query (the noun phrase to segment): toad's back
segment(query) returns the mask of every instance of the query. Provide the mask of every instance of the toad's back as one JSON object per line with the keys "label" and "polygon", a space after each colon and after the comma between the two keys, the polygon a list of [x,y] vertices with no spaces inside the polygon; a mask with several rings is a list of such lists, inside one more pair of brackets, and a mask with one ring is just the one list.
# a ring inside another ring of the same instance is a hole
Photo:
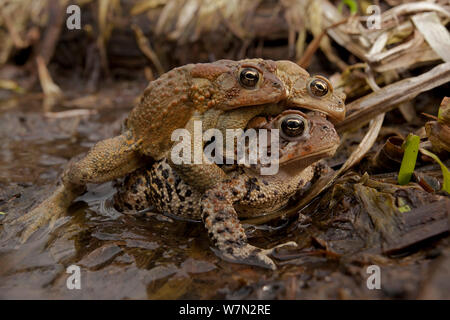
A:
{"label": "toad's back", "polygon": [[165,151],[169,149],[171,145],[172,141],[166,137],[171,137],[171,132],[178,128],[183,128],[191,117],[195,109],[189,98],[189,92],[191,84],[190,71],[194,65],[187,65],[182,67],[174,69],[164,74],[158,79],[151,82],[145,90],[138,105],[132,110],[127,121],[127,127],[131,130],[134,142],[140,141],[142,152],[155,158],[159,159]]}

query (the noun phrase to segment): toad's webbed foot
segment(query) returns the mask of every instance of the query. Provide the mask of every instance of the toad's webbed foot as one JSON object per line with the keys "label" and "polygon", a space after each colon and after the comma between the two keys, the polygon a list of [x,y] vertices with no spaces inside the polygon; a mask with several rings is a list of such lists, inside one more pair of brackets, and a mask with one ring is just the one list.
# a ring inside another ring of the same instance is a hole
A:
{"label": "toad's webbed foot", "polygon": [[230,246],[223,250],[225,248],[219,249],[212,248],[216,255],[222,258],[223,260],[231,262],[252,265],[274,270],[277,268],[273,261],[264,250],[249,244],[246,244],[240,247],[234,246],[236,247]]}
{"label": "toad's webbed foot", "polygon": [[237,246],[230,246],[223,250],[218,250],[213,248],[213,250],[216,254],[222,258],[227,261],[257,266],[270,269],[272,270],[276,270],[276,266],[272,259],[269,257],[275,249],[286,246],[297,247],[296,243],[291,241],[286,243],[281,244],[270,249],[263,249],[247,244],[241,247]]}
{"label": "toad's webbed foot", "polygon": [[54,192],[50,197],[29,212],[12,222],[14,224],[23,224],[24,228],[21,234],[20,239],[22,243],[26,242],[31,235],[40,228],[48,224],[50,229],[52,229],[56,221],[66,213],[68,208],[72,202],[78,195],[81,191],[77,189],[69,189],[61,185]]}

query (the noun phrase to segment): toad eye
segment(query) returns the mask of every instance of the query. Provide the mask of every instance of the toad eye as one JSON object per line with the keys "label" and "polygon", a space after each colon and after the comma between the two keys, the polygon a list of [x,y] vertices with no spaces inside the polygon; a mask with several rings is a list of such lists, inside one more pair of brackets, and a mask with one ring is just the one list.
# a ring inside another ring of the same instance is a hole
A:
{"label": "toad eye", "polygon": [[239,80],[242,86],[246,88],[251,89],[255,88],[259,80],[259,73],[256,69],[252,68],[246,68],[242,69],[239,76]]}
{"label": "toad eye", "polygon": [[308,132],[308,124],[307,120],[303,117],[299,115],[295,114],[296,115],[289,115],[281,119],[280,120],[280,127],[282,135],[286,138],[295,138],[303,136],[304,134]]}
{"label": "toad eye", "polygon": [[330,88],[329,82],[322,78],[316,78],[311,81],[310,81],[308,86],[308,90],[313,96],[318,97],[322,97],[326,95],[329,92]]}

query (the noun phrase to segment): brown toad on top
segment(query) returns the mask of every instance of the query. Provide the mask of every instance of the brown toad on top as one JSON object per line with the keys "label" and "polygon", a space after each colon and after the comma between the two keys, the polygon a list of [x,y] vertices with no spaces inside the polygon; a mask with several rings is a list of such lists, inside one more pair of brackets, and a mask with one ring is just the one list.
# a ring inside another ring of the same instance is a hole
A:
{"label": "brown toad on top", "polygon": [[17,220],[26,223],[26,228],[22,234],[23,242],[37,229],[48,222],[52,225],[67,209],[74,199],[85,191],[87,183],[101,183],[122,177],[151,162],[167,159],[172,167],[185,182],[202,192],[209,190],[227,178],[225,172],[215,164],[178,165],[170,163],[169,155],[172,147],[171,133],[176,129],[185,128],[192,132],[194,121],[201,119],[204,131],[210,128],[245,128],[248,121],[256,115],[275,112],[292,107],[320,111],[337,120],[341,120],[345,115],[345,109],[342,97],[334,91],[328,81],[321,77],[311,77],[304,69],[289,61],[276,61],[257,59],[249,59],[239,61],[221,60],[213,63],[191,64],[171,70],[149,84],[136,107],[131,111],[124,130],[119,136],[98,142],[80,161],[73,161],[68,165],[61,178],[61,183],[50,197],[30,212]]}
{"label": "brown toad on top", "polygon": [[202,219],[210,238],[216,246],[216,253],[228,261],[251,264],[275,269],[275,263],[267,256],[274,249],[264,250],[248,244],[245,233],[238,218],[258,216],[268,214],[284,206],[292,196],[303,189],[313,177],[318,160],[333,155],[339,144],[339,138],[332,124],[321,114],[313,112],[306,115],[297,110],[286,110],[271,120],[260,122],[259,128],[272,129],[280,129],[279,145],[280,153],[279,159],[280,171],[274,175],[261,176],[257,167],[249,168],[242,166],[228,172],[225,179],[204,193],[186,183],[169,164],[166,158],[126,176],[119,193],[115,197],[115,207],[121,211],[138,211],[146,209],[153,205],[158,211],[174,216],[194,220]]}

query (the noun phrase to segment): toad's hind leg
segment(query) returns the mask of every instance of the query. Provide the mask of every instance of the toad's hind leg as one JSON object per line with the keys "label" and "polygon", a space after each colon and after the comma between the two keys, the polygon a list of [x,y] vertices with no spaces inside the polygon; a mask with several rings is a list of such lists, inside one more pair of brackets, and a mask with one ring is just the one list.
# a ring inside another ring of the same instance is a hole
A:
{"label": "toad's hind leg", "polygon": [[85,185],[88,183],[100,183],[112,180],[121,177],[143,165],[144,161],[143,157],[138,152],[138,144],[133,141],[129,132],[124,132],[123,134],[113,138],[101,141],[92,148],[85,157],[78,161],[69,163],[61,178],[62,182],[57,188],[51,196],[39,205],[30,212],[18,218],[15,222],[24,223],[25,227],[21,235],[22,242],[24,242],[39,228],[49,223],[51,227],[58,218],[66,213],[68,208],[74,199],[85,191]]}
{"label": "toad's hind leg", "polygon": [[78,161],[71,163],[63,175],[62,180],[65,185],[73,184],[78,185],[85,185],[88,183],[101,183],[122,177],[131,172],[144,165],[145,161],[144,157],[138,152],[140,142],[133,139],[130,132],[126,131],[125,133],[113,138],[101,141],[92,148],[85,157]]}

